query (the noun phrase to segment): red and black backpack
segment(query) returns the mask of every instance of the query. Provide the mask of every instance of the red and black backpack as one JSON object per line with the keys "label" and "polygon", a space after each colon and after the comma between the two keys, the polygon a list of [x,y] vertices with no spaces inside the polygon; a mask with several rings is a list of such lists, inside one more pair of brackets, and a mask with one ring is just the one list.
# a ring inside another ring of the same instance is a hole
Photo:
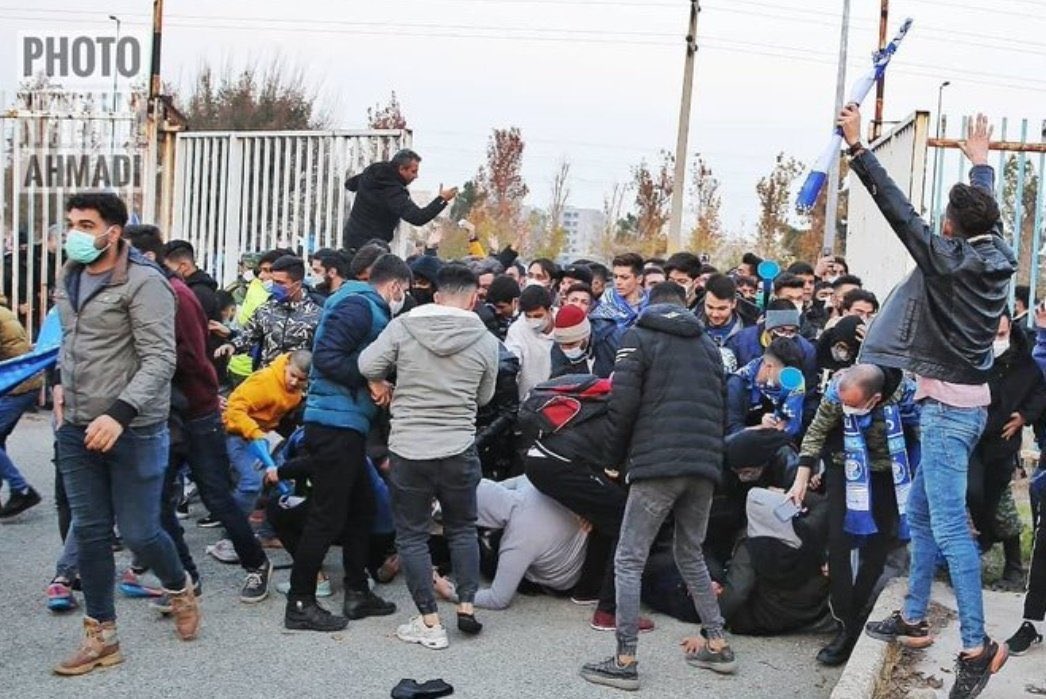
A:
{"label": "red and black backpack", "polygon": [[518,425],[521,432],[521,445],[527,448],[535,441],[549,435],[558,433],[605,414],[607,410],[611,386],[611,380],[588,374],[574,374],[555,378],[535,386],[520,406]]}

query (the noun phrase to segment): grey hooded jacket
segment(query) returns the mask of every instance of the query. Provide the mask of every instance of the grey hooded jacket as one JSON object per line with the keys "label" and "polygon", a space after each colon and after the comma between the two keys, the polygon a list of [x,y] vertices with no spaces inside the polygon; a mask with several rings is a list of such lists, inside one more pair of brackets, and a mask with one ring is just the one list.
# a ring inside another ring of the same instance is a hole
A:
{"label": "grey hooded jacket", "polygon": [[497,339],[489,332],[475,313],[439,304],[426,304],[394,319],[359,356],[358,365],[361,374],[370,380],[384,379],[395,371],[396,385],[391,406],[390,451],[404,459],[425,460],[445,458],[463,453],[474,443],[476,410],[491,400],[495,389],[499,356]]}
{"label": "grey hooded jacket", "polygon": [[55,290],[55,302],[61,321],[63,337],[59,358],[60,380],[64,390],[64,420],[70,424],[84,426],[103,414],[110,415],[124,426],[141,427],[166,422],[169,413],[171,381],[175,370],[176,358],[174,322],[176,305],[174,293],[161,270],[121,240],[118,259],[107,283],[99,287],[87,298],[79,298],[80,277],[84,272],[84,265],[74,262],[66,263]]}
{"label": "grey hooded jacket", "polygon": [[524,475],[498,483],[484,478],[477,488],[478,526],[504,530],[499,548],[497,571],[490,588],[479,590],[475,598],[475,606],[488,609],[503,609],[509,606],[522,579],[560,591],[569,591],[580,579],[587,548],[587,535],[581,528],[579,518],[562,505],[538,491]]}

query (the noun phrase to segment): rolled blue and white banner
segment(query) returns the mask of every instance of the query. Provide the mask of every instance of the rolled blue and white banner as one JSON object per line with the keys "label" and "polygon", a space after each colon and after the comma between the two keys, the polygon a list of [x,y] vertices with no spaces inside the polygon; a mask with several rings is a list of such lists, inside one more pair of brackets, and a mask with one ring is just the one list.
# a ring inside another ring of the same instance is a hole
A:
{"label": "rolled blue and white banner", "polygon": [[[834,160],[838,157],[842,143],[842,133],[840,127],[835,127],[829,142],[806,179],[797,198],[796,207],[799,213],[807,213],[812,210],[827,179],[827,175]],[[914,21],[908,17],[903,23],[895,37],[883,49],[873,53],[873,63],[869,71],[860,77],[852,86],[847,104],[861,104],[879,79],[884,73],[890,61]]]}
{"label": "rolled blue and white banner", "polygon": [[4,395],[26,380],[53,366],[57,361],[62,335],[60,321],[56,309],[52,309],[47,315],[38,335],[37,341],[33,350],[23,355],[0,362],[0,395]]}

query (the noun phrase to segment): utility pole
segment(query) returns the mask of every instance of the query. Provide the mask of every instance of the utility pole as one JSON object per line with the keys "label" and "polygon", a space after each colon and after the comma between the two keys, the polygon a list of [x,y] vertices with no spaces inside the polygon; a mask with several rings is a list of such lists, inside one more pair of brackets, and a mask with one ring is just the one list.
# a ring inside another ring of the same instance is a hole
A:
{"label": "utility pole", "polygon": [[[885,72],[884,75],[878,79],[876,89],[876,94],[875,117],[872,123],[872,134],[870,140],[874,141],[880,137],[882,131],[883,115],[883,108],[885,85]],[[880,20],[879,29],[879,51],[883,50],[887,44],[887,29],[889,5],[889,0],[881,0]]]}
{"label": "utility pole", "polygon": [[[823,248],[833,252],[837,226],[837,213],[840,184],[839,177],[839,159],[838,155],[832,161],[829,169],[827,181],[827,195],[825,225],[823,241]],[[848,38],[850,18],[850,0],[843,0],[843,9],[840,42],[840,52],[838,66],[835,105],[835,117],[842,111],[845,93],[846,68],[848,48]]]}
{"label": "utility pole", "polygon": [[697,47],[697,25],[700,8],[699,0],[690,0],[690,9],[683,77],[683,85],[678,127],[677,141],[675,155],[675,166],[668,239],[668,249],[670,253],[681,250],[684,246],[682,231],[682,218],[687,158],[687,147],[693,86],[693,72]]}
{"label": "utility pole", "polygon": [[[113,73],[113,90],[111,102],[111,140],[110,149],[112,154],[115,154],[115,134],[116,122],[115,115],[117,108],[118,77],[119,73],[114,66]],[[113,62],[115,67],[116,60],[115,57],[119,49],[121,26],[121,20],[115,15],[109,15],[109,19],[115,22],[116,26],[116,39],[113,50],[114,61]]]}
{"label": "utility pole", "polygon": [[146,155],[143,170],[142,207],[143,221],[152,222],[156,219],[156,173],[159,150],[159,121],[165,116],[160,97],[162,89],[160,74],[162,37],[163,0],[153,0],[153,25],[150,67],[150,77],[147,106],[146,131]]}

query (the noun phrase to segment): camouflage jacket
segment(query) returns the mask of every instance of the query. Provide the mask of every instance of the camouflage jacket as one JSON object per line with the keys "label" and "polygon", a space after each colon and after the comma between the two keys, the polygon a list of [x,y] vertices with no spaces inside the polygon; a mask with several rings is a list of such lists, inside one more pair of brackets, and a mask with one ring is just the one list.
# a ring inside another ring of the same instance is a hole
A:
{"label": "camouflage jacket", "polygon": [[297,302],[282,303],[270,298],[260,306],[231,341],[237,353],[250,352],[257,344],[261,349],[259,366],[266,366],[282,354],[300,349],[312,350],[315,332],[319,321],[322,309],[304,293],[302,298]]}

